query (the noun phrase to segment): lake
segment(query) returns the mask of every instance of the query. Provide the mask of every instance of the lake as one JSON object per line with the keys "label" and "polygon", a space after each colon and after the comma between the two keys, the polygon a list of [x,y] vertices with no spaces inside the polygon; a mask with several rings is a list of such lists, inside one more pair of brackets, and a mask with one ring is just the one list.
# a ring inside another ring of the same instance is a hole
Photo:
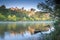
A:
{"label": "lake", "polygon": [[[51,27],[53,24],[52,22],[0,22],[0,40],[34,40],[34,39],[37,40],[37,38],[38,38],[42,36],[40,35],[41,33],[37,33],[35,34],[34,31],[38,30],[43,32],[48,31],[49,29],[48,25]],[[32,39],[32,38],[34,38]],[[37,36],[38,35],[38,36]],[[35,38],[36,38],[36,39]]]}

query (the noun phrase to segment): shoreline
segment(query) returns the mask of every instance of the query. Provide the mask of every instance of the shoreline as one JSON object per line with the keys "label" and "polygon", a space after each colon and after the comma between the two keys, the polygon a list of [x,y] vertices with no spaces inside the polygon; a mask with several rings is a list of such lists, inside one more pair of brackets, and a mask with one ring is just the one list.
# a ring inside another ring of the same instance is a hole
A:
{"label": "shoreline", "polygon": [[0,23],[55,23],[55,21],[15,21],[17,22],[9,21],[0,21]]}

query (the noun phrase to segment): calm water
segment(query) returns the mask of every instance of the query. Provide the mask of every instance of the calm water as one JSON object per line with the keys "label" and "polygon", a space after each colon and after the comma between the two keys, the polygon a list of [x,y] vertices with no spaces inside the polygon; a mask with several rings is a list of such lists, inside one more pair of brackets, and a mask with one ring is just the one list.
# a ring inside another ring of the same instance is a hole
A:
{"label": "calm water", "polygon": [[[0,23],[0,40],[29,40],[29,39],[26,39],[27,37],[31,37],[34,36],[35,34],[34,34],[34,31],[36,31],[36,30],[40,30],[40,31],[47,31],[48,30],[48,27],[46,26],[51,25],[51,23],[16,23],[16,22],[15,23],[12,23],[10,22],[10,23]],[[37,38],[37,37],[36,37]],[[23,39],[24,38],[24,39]],[[30,39],[31,40],[31,39]],[[37,39],[36,40],[37,40]]]}

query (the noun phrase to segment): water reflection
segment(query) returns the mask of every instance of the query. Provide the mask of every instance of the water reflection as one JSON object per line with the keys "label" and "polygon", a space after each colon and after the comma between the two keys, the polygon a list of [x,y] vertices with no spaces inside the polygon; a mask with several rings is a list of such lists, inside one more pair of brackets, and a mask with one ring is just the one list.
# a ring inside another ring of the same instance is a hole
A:
{"label": "water reflection", "polygon": [[51,24],[44,24],[46,23],[42,24],[38,24],[40,23],[34,24],[34,23],[32,24],[28,23],[29,24],[25,24],[19,23],[20,24],[15,23],[0,23],[0,38],[3,38],[8,35],[13,36],[19,35],[22,36],[29,36],[35,33],[33,32],[36,30],[44,31],[48,30],[48,27],[44,27]]}

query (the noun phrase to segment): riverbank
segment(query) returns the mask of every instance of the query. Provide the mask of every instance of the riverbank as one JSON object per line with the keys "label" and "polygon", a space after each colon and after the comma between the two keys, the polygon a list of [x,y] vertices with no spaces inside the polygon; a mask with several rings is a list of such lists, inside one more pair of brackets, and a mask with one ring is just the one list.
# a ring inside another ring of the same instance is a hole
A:
{"label": "riverbank", "polygon": [[11,21],[0,21],[0,23],[54,23],[56,21],[19,21],[15,22]]}

